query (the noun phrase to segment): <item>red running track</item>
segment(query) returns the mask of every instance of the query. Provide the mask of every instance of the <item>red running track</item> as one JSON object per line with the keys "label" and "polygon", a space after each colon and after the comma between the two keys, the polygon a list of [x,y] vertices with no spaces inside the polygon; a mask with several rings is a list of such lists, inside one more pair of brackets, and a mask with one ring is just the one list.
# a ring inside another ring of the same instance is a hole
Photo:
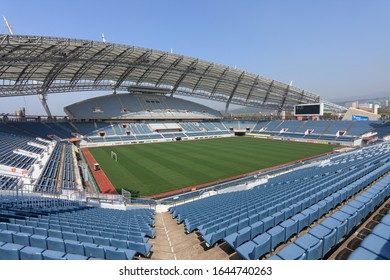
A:
{"label": "red running track", "polygon": [[97,163],[93,156],[90,152],[88,148],[83,148],[82,151],[94,176],[96,181],[98,184],[102,193],[117,194],[118,194],[116,190],[102,169],[98,170],[94,170],[94,164]]}

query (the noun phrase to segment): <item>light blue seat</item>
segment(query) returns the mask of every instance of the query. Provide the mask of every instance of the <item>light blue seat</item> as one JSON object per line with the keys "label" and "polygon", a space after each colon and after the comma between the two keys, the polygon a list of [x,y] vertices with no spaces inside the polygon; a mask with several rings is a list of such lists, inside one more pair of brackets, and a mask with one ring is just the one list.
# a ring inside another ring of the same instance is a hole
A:
{"label": "light blue seat", "polygon": [[225,232],[225,236],[227,236],[233,233],[238,231],[238,224],[236,223],[232,223],[234,224],[230,224],[226,229]]}
{"label": "light blue seat", "polygon": [[240,230],[248,226],[249,224],[249,219],[247,218],[245,218],[241,220],[238,222],[238,230]]}
{"label": "light blue seat", "polygon": [[372,198],[360,195],[353,200],[358,201],[364,203],[367,213],[369,213],[373,212],[374,208],[375,208],[373,199]]}
{"label": "light blue seat", "polygon": [[107,248],[105,251],[107,260],[131,260],[135,257],[136,253],[135,251],[127,249],[111,249]]}
{"label": "light blue seat", "polygon": [[368,216],[369,212],[367,208],[364,203],[356,200],[353,200],[346,204],[357,209],[357,213],[358,213],[357,217],[358,221],[360,221],[364,219]]}
{"label": "light blue seat", "polygon": [[245,259],[250,260],[254,260],[259,258],[263,255],[271,251],[271,237],[268,233],[263,233],[251,241],[249,241],[236,248],[236,251]]}
{"label": "light blue seat", "polygon": [[62,233],[60,230],[53,229],[49,229],[48,232],[48,237],[58,238],[61,239],[63,238]]}
{"label": "light blue seat", "polygon": [[386,225],[390,226],[390,214],[388,214],[382,218],[381,222],[382,224],[386,224]]}
{"label": "light blue seat", "polygon": [[66,240],[71,240],[78,241],[78,237],[76,233],[70,232],[62,232],[63,239]]}
{"label": "light blue seat", "polygon": [[370,251],[364,248],[360,247],[359,247],[353,251],[348,257],[348,260],[385,260],[385,259]]}
{"label": "light blue seat", "polygon": [[105,251],[103,247],[99,247],[97,244],[89,243],[85,243],[83,244],[85,251],[85,256],[90,257],[92,257],[100,259],[105,259]]}
{"label": "light blue seat", "polygon": [[284,220],[284,212],[279,211],[273,214],[272,213],[272,217],[274,218],[274,225],[278,225],[280,223]]}
{"label": "light blue seat", "polygon": [[45,249],[35,247],[31,247],[27,246],[20,250],[20,259],[23,260],[43,260],[43,258],[42,254],[44,250]]}
{"label": "light blue seat", "polygon": [[13,243],[13,233],[15,232],[8,230],[0,230],[0,241],[6,242],[9,243]]}
{"label": "light blue seat", "polygon": [[48,230],[45,228],[34,228],[33,233],[34,234],[43,236],[48,237]]}
{"label": "light blue seat", "polygon": [[42,252],[42,256],[44,260],[62,260],[65,254],[64,252],[50,250],[46,250]]}
{"label": "light blue seat", "polygon": [[385,259],[390,259],[390,241],[387,240],[374,234],[370,234],[364,239],[360,245],[360,247],[364,248],[381,257]]}
{"label": "light blue seat", "polygon": [[273,216],[269,216],[263,219],[262,220],[264,227],[263,226],[264,230],[265,231],[266,231],[271,228],[275,225],[274,222],[275,221]]}
{"label": "light blue seat", "polygon": [[217,242],[221,240],[225,237],[226,229],[227,228],[224,228],[220,229],[215,232],[209,234],[205,236],[203,236],[204,241],[205,239],[206,245],[207,247],[214,246]]}
{"label": "light blue seat", "polygon": [[285,228],[279,225],[277,225],[266,232],[271,236],[271,249],[273,249],[277,247],[280,244],[285,242]]}
{"label": "light blue seat", "polygon": [[336,229],[330,229],[320,224],[318,225],[317,225],[308,232],[308,234],[310,234],[321,240],[323,245],[322,250],[322,254],[321,258],[325,256],[336,244],[336,237],[337,239],[336,233],[337,233]]}
{"label": "light blue seat", "polygon": [[22,245],[26,246],[30,246],[30,243],[29,239],[31,235],[31,234],[20,232],[16,232],[14,233],[13,234],[13,243]]}
{"label": "light blue seat", "polygon": [[79,241],[71,240],[64,240],[65,248],[67,254],[85,255],[85,252],[84,247]]}
{"label": "light blue seat", "polygon": [[255,222],[255,223],[251,225],[251,231],[250,235],[251,235],[250,239],[253,239],[260,234],[264,232],[264,225],[263,221],[259,221]]}
{"label": "light blue seat", "polygon": [[[291,243],[282,249],[276,254],[280,259],[285,260],[305,260],[306,258],[306,252],[304,249],[297,245],[293,243]],[[269,258],[270,259],[273,257]]]}
{"label": "light blue seat", "polygon": [[292,219],[288,219],[284,221],[279,225],[285,229],[285,235],[284,237],[285,241],[286,241],[294,235],[298,233],[298,221]]}
{"label": "light blue seat", "polygon": [[348,220],[348,226],[350,232],[357,224],[358,226],[358,213],[357,209],[348,205],[346,205],[341,208],[340,209],[339,211],[343,212],[349,215]]}
{"label": "light blue seat", "polygon": [[93,237],[86,234],[78,234],[78,241],[82,242],[93,243],[94,243],[94,241]]}
{"label": "light blue seat", "polygon": [[0,247],[0,260],[20,260],[20,253],[21,249],[25,247],[25,246],[17,244],[9,243],[5,243],[4,245]]}
{"label": "light blue seat", "polygon": [[390,241],[390,226],[386,224],[382,223],[381,223],[377,225],[376,225],[372,231],[372,234],[374,234],[380,237],[389,241]]}
{"label": "light blue seat", "polygon": [[146,257],[149,257],[151,251],[152,245],[147,243],[141,243],[129,241],[127,241],[128,247],[126,248],[133,250],[142,255]]}
{"label": "light blue seat", "polygon": [[295,239],[294,243],[300,247],[305,250],[306,254],[308,260],[317,260],[321,258],[322,256],[322,247],[323,249],[322,241],[314,236],[309,234],[305,234]]}
{"label": "light blue seat", "polygon": [[302,214],[307,216],[309,217],[308,222],[309,225],[313,223],[314,221],[318,219],[318,208],[316,209],[310,208],[308,208],[306,209],[301,212]]}
{"label": "light blue seat", "polygon": [[58,238],[54,237],[48,237],[46,240],[48,250],[58,251],[66,253],[65,245],[63,239]]}
{"label": "light blue seat", "polygon": [[7,223],[7,229],[10,231],[19,232],[20,230],[20,225],[18,224],[13,224],[9,223],[8,225]]}
{"label": "light blue seat", "polygon": [[249,226],[242,229],[237,232],[225,237],[224,239],[231,247],[235,249],[236,248],[245,242],[249,241],[251,238],[251,226],[250,228]]}
{"label": "light blue seat", "polygon": [[343,221],[340,221],[332,217],[328,217],[320,223],[322,225],[330,229],[336,229],[336,243],[340,242],[347,234],[348,236],[348,222],[347,220]]}
{"label": "light blue seat", "polygon": [[93,237],[94,241],[93,243],[100,245],[107,246],[111,246],[110,241],[110,239],[108,238],[106,238],[98,236],[95,236]]}
{"label": "light blue seat", "polygon": [[320,201],[316,204],[318,207],[318,214],[319,218],[320,218],[326,214],[329,210],[327,207],[327,203],[324,201]]}
{"label": "light blue seat", "polygon": [[302,231],[302,230],[308,226],[309,226],[309,217],[301,213],[299,213],[290,218],[293,219],[291,220],[297,221],[298,225],[298,232]]}
{"label": "light blue seat", "polygon": [[123,240],[114,238],[110,240],[111,246],[118,248],[127,248],[128,245],[126,240]]}
{"label": "light blue seat", "polygon": [[46,241],[47,237],[45,236],[39,235],[35,235],[35,234],[30,236],[30,246],[37,247],[46,250],[47,248],[47,243]]}

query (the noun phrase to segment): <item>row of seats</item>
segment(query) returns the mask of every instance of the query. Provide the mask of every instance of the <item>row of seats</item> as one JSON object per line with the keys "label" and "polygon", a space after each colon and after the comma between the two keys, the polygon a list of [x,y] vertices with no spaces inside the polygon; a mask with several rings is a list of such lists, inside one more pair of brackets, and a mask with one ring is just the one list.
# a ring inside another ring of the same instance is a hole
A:
{"label": "row of seats", "polygon": [[[50,237],[45,240],[45,243],[36,242],[33,236],[30,243],[36,246],[25,245],[25,244],[12,243],[0,241],[0,260],[92,260],[100,259],[107,260],[131,260],[135,257],[136,253],[135,251],[128,249],[121,249],[109,246],[101,246],[91,243],[80,243],[72,241],[67,241],[63,242],[59,239]],[[13,236],[17,242],[25,243],[23,241],[19,241],[19,239],[23,240],[23,238],[28,237],[24,234],[20,233]]]}
{"label": "row of seats", "polygon": [[390,214],[383,217],[379,224],[374,227],[371,232],[367,237],[363,239],[362,243],[349,255],[348,260],[390,260]]}
{"label": "row of seats", "polygon": [[0,203],[0,254],[0,259],[124,259],[132,259],[137,255],[148,257],[151,252],[152,245],[148,243],[150,237],[154,237],[155,232],[152,228],[154,224],[154,211],[150,209],[134,209],[126,210],[104,209],[79,205],[75,202],[68,201],[69,205],[61,205],[62,200],[39,197],[32,197],[29,205],[26,197],[17,198],[12,196],[0,196]]}
{"label": "row of seats", "polygon": [[248,240],[237,248],[235,248],[238,253],[247,259],[257,259],[266,254],[271,252],[278,245],[287,241],[292,236],[297,234],[304,228],[309,226],[330,211],[358,192],[368,184],[376,179],[384,173],[390,170],[390,162],[371,173],[366,175],[360,179],[360,182],[355,182],[324,198],[315,204],[297,213],[290,213],[290,216],[285,215],[285,219],[282,223],[278,224],[276,222],[268,227],[264,223],[264,232],[254,238],[248,238]]}
{"label": "row of seats", "polygon": [[314,260],[323,258],[347,236],[364,220],[390,195],[390,175],[387,175],[368,189],[363,192],[322,221],[317,225],[313,227],[306,233],[299,237],[292,243],[283,248],[281,251],[271,257],[270,259],[301,259]]}

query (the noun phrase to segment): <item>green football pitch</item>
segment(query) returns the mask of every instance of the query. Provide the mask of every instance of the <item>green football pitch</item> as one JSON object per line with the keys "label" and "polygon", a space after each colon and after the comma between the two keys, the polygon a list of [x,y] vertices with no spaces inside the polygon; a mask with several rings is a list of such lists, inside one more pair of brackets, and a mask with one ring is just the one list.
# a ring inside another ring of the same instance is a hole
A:
{"label": "green football pitch", "polygon": [[[121,189],[139,191],[140,196],[147,196],[186,187],[210,182],[262,169],[332,151],[336,146],[283,141],[260,139],[245,137],[232,137],[215,139],[146,144],[90,148],[90,151],[119,193]],[[117,161],[111,158],[111,150],[117,154]]]}

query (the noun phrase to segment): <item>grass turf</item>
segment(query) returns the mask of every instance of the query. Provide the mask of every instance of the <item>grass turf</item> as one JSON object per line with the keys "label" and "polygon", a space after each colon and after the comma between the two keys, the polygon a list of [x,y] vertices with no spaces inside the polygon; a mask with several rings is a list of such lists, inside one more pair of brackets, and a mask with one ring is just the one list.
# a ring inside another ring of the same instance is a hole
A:
{"label": "grass turf", "polygon": [[[214,181],[304,158],[332,151],[336,146],[250,138],[246,137],[233,137],[214,139],[150,144],[89,148],[91,152],[117,190],[123,189],[139,191],[141,196],[147,196],[186,187]],[[118,162],[111,159],[111,150],[118,154]]]}

